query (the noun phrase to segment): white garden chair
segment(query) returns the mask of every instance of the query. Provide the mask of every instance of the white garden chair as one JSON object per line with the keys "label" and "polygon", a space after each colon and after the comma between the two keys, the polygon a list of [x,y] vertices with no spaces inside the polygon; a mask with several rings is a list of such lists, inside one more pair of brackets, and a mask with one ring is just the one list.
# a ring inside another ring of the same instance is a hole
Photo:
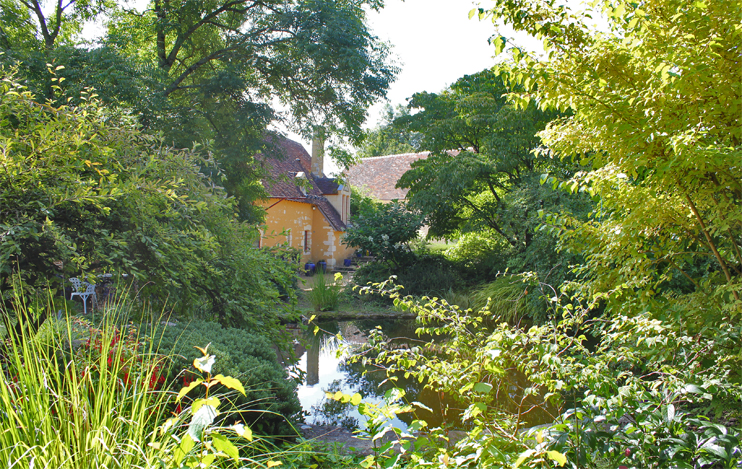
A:
{"label": "white garden chair", "polygon": [[75,296],[79,296],[83,300],[84,306],[84,314],[87,315],[87,304],[86,304],[88,297],[93,296],[93,304],[95,304],[97,300],[95,290],[97,284],[92,284],[87,282],[81,281],[77,278],[70,278],[69,280],[72,285],[74,290],[70,296],[70,299]]}

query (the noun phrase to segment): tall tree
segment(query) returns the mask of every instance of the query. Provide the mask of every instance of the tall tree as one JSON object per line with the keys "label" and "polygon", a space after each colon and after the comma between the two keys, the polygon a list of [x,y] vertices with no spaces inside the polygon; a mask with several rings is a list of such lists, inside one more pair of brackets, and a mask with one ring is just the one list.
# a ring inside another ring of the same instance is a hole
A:
{"label": "tall tree", "polygon": [[[372,36],[366,25],[364,7],[381,8],[382,2],[355,0],[332,1],[320,0],[225,0],[217,1],[189,0],[182,2],[154,0],[143,13],[129,8],[109,12],[108,35],[99,49],[61,47],[45,51],[43,58],[31,53],[17,57],[31,72],[36,71],[37,91],[45,91],[49,77],[45,73],[45,63],[73,62],[78,66],[60,74],[68,80],[66,86],[103,85],[99,92],[106,102],[128,105],[148,130],[164,133],[168,141],[179,147],[190,147],[195,142],[212,141],[224,173],[211,173],[212,177],[240,201],[241,212],[248,219],[252,212],[251,202],[261,190],[259,173],[249,156],[263,149],[266,131],[271,123],[281,121],[307,136],[318,124],[332,133],[355,139],[360,137],[368,106],[384,95],[396,71],[387,62],[387,48]],[[29,12],[36,11],[36,4],[24,3]],[[58,9],[63,21],[68,10]],[[284,106],[287,112],[277,111],[276,104]]]}
{"label": "tall tree", "polygon": [[420,135],[416,132],[410,132],[394,125],[394,120],[409,115],[409,109],[401,105],[394,107],[388,104],[384,107],[384,114],[381,120],[374,129],[368,130],[364,133],[363,140],[358,147],[357,155],[361,158],[399,154],[410,153],[418,151]]}
{"label": "tall tree", "polygon": [[[627,2],[598,2],[598,12],[608,20],[609,32],[597,31],[579,22],[573,10],[546,2],[527,14],[520,14],[512,3],[496,1],[491,13],[540,38],[552,55],[545,63],[516,48],[511,49],[511,63],[502,67],[502,75],[513,85],[523,86],[526,92],[513,98],[522,104],[535,98],[540,106],[569,110],[575,115],[553,122],[541,135],[553,156],[579,155],[595,170],[579,173],[569,184],[600,196],[602,209],[591,224],[576,224],[576,230],[565,232],[579,250],[589,253],[586,274],[591,298],[599,292],[610,292],[608,297],[625,307],[645,296],[648,301],[657,293],[656,285],[682,275],[696,294],[714,301],[721,311],[742,311],[742,172],[742,130],[739,119],[742,114],[742,70],[740,66],[742,33],[736,20],[742,12],[739,2],[729,1],[688,3],[677,0],[652,0],[638,4]],[[711,271],[693,269],[697,261],[712,259]]]}
{"label": "tall tree", "polygon": [[[433,236],[449,236],[460,230],[474,230],[484,227],[494,230],[513,247],[524,248],[531,244],[535,222],[528,223],[548,200],[538,186],[540,174],[555,165],[552,160],[535,155],[533,151],[540,142],[536,135],[555,114],[541,112],[533,105],[521,110],[509,104],[504,96],[508,89],[492,70],[486,70],[477,74],[463,77],[442,93],[417,93],[409,100],[409,107],[417,112],[395,119],[395,126],[420,134],[420,149],[432,152],[429,157],[413,163],[412,168],[399,181],[399,187],[409,188],[408,198],[412,206],[421,210],[428,215]],[[508,195],[517,193],[525,197],[524,203],[515,205]],[[528,195],[524,190],[526,186],[533,188]]]}

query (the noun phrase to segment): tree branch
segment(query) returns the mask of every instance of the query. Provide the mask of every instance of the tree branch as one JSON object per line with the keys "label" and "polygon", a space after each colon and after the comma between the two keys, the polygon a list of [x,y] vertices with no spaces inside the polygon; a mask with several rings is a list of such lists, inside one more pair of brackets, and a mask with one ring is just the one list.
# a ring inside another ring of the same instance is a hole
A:
{"label": "tree branch", "polygon": [[[686,198],[694,215],[695,216],[710,247],[713,253],[721,267],[726,277],[727,282],[731,282],[732,278],[726,263],[718,251],[709,233],[708,232],[704,222],[690,196],[686,194]],[[737,301],[740,301],[740,296],[738,291],[731,291]]]}

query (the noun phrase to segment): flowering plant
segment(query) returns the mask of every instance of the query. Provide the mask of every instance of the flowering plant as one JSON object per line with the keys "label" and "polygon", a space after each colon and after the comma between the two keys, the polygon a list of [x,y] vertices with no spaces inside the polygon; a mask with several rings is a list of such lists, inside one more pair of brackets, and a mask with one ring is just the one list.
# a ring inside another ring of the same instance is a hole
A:
{"label": "flowering plant", "polygon": [[96,390],[96,384],[102,379],[115,379],[119,387],[131,388],[137,380],[144,380],[148,389],[153,390],[161,390],[166,380],[166,368],[165,357],[147,352],[144,338],[140,337],[135,327],[131,324],[123,328],[102,329],[78,319],[78,325],[86,326],[88,338],[75,351],[74,355],[82,382],[88,384],[91,391]]}
{"label": "flowering plant", "polygon": [[424,218],[421,214],[408,210],[404,204],[395,202],[390,204],[382,205],[372,212],[366,212],[353,220],[346,232],[343,241],[345,245],[369,251],[382,261],[396,265],[404,265],[411,255],[410,242],[418,237],[418,232],[423,225]]}

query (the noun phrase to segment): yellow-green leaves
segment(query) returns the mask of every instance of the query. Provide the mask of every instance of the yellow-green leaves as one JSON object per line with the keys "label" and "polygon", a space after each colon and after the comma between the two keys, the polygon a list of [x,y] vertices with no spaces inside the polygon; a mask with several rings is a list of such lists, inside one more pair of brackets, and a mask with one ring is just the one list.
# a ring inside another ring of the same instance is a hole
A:
{"label": "yellow-green leaves", "polygon": [[204,399],[198,399],[194,401],[191,407],[191,412],[194,414],[202,407],[205,405],[209,405],[215,409],[219,406],[220,402],[218,398],[212,396],[208,398]]}
{"label": "yellow-green leaves", "polygon": [[180,466],[180,464],[183,460],[191,451],[194,448],[195,444],[194,440],[186,433],[181,440],[179,445],[174,449],[173,454],[174,461],[177,466]]}
{"label": "yellow-green leaves", "polygon": [[551,451],[547,451],[547,456],[554,461],[556,461],[560,466],[564,466],[567,462],[567,459],[565,455],[557,451],[549,450]]}
{"label": "yellow-green leaves", "polygon": [[226,377],[220,374],[212,378],[212,380],[221,384],[226,387],[236,390],[245,396],[245,390],[243,386],[240,381],[235,378],[230,377]]}
{"label": "yellow-green leaves", "polygon": [[544,456],[550,460],[554,461],[562,468],[567,462],[567,458],[563,453],[552,450],[545,451],[541,450],[529,449],[521,454],[513,466],[516,469],[522,465],[525,461],[532,460],[542,462],[544,461]]}
{"label": "yellow-green leaves", "polygon": [[241,423],[239,423],[228,427],[238,435],[250,441],[254,440],[253,439],[253,434],[251,429],[247,426]]}
{"label": "yellow-green leaves", "polygon": [[178,394],[176,400],[176,402],[180,401],[183,397],[198,386],[204,382],[202,379],[198,379],[188,384],[189,385],[182,388],[181,389]]}
{"label": "yellow-green leaves", "polygon": [[[222,404],[222,400],[216,395],[211,395],[212,387],[219,384],[226,388],[235,390],[245,395],[245,390],[239,380],[221,374],[211,377],[210,373],[215,361],[215,357],[208,354],[208,346],[204,348],[196,347],[204,356],[193,361],[194,368],[207,375],[205,379],[198,379],[183,387],[178,394],[176,402],[180,401],[191,391],[200,385],[204,385],[205,397],[194,400],[189,408],[190,420],[185,433],[180,439],[172,433],[177,429],[177,425],[186,413],[182,413],[178,417],[170,419],[160,428],[159,434],[179,441],[178,446],[173,449],[172,457],[176,466],[180,467],[182,463],[189,467],[208,467],[220,457],[226,457],[236,460],[240,459],[238,449],[228,436],[221,434],[226,430],[250,441],[254,440],[251,429],[242,423],[238,423],[227,427],[220,427],[215,424],[216,417],[220,414],[219,408]],[[160,442],[155,442],[153,446],[161,449],[165,446]]]}
{"label": "yellow-green leaves", "polygon": [[231,458],[235,460],[239,460],[239,452],[236,446],[224,436],[217,433],[212,434],[212,443],[217,450],[222,452]]}

